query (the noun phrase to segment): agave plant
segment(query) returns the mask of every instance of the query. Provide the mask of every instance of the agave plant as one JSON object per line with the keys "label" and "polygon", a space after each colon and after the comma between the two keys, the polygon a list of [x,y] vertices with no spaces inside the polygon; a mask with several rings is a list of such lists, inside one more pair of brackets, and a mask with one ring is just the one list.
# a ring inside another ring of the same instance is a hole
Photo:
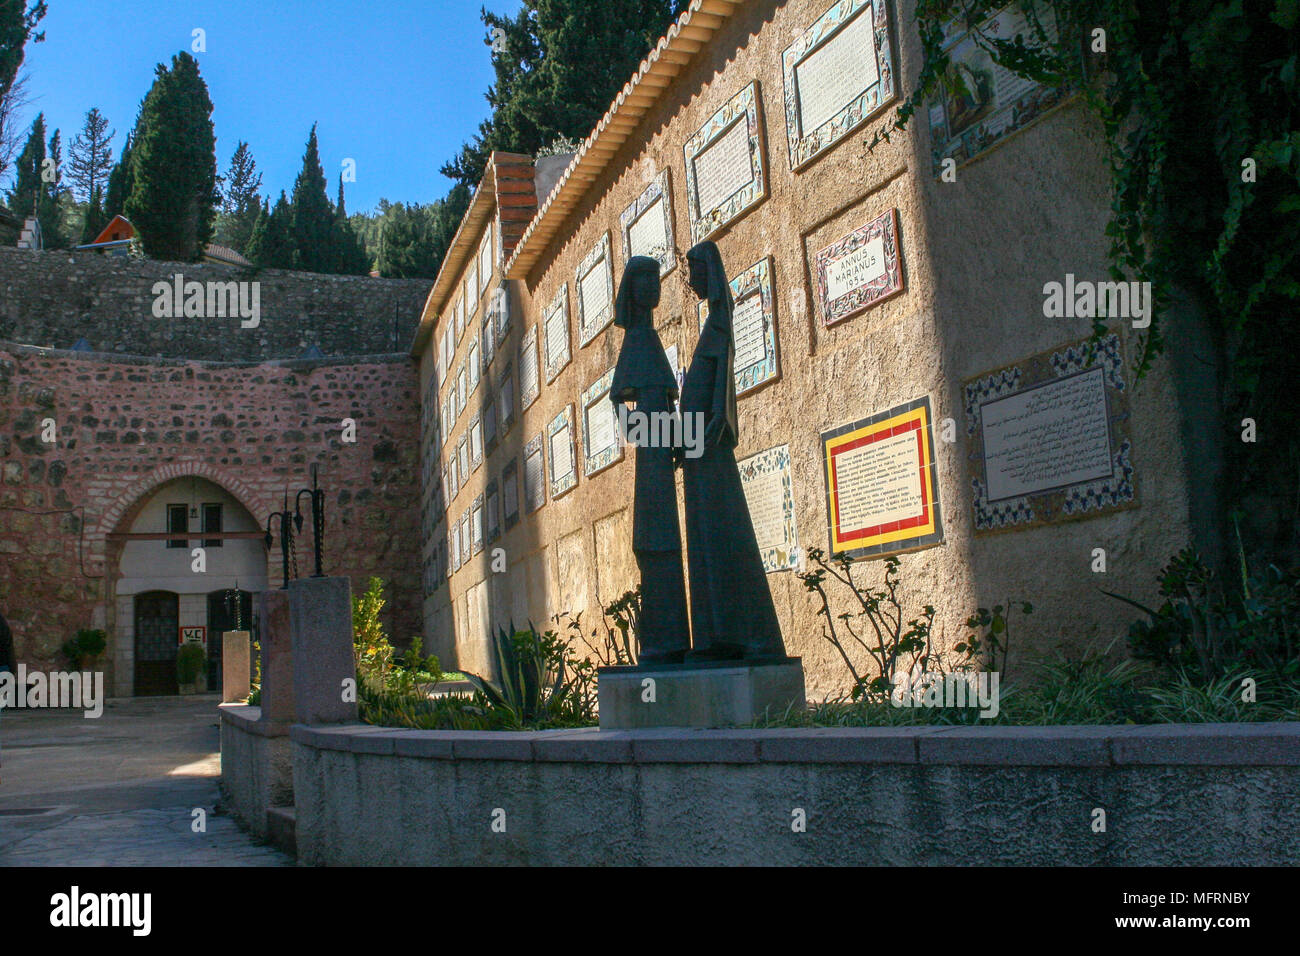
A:
{"label": "agave plant", "polygon": [[498,627],[492,644],[498,682],[469,672],[465,676],[493,707],[510,713],[517,724],[530,724],[549,713],[564,697],[568,691],[563,647],[550,632],[540,636],[530,622],[528,630],[515,631],[512,623],[510,630]]}

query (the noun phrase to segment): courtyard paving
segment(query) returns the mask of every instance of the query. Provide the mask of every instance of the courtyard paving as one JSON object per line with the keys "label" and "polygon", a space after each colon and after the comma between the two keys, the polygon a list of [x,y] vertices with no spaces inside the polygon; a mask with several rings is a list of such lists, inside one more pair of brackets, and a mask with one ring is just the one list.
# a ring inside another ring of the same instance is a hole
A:
{"label": "courtyard paving", "polygon": [[[292,858],[251,838],[228,816],[217,814],[219,766],[218,695],[110,700],[98,719],[85,719],[80,711],[4,710],[0,721],[0,866],[292,866]],[[195,810],[203,810],[204,830],[195,833]]]}

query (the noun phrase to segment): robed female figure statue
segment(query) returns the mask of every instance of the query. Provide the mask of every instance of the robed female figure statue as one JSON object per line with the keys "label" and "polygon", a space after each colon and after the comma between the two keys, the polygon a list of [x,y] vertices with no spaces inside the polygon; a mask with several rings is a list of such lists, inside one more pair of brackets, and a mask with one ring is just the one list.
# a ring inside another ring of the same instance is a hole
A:
{"label": "robed female figure statue", "polygon": [[[632,544],[641,579],[639,630],[639,665],[650,665],[681,662],[689,648],[690,633],[688,624],[677,505],[673,447],[650,447],[652,440],[636,446]],[[627,401],[635,402],[634,415],[645,415],[645,422],[660,420],[649,416],[673,415],[678,392],[677,383],[653,323],[653,310],[660,302],[659,262],[652,258],[639,256],[629,259],[617,293],[615,323],[625,331],[609,394],[616,411]],[[660,430],[643,426],[638,430],[629,425],[629,431],[652,436]]]}
{"label": "robed female figure statue", "polygon": [[688,659],[769,659],[786,657],[781,635],[735,457],[738,433],[734,372],[733,299],[717,245],[706,241],[695,246],[687,253],[690,286],[698,297],[708,300],[708,316],[682,387],[680,411],[684,421],[689,414],[704,426],[703,452],[695,458],[687,451],[680,459],[684,474],[687,547],[691,618],[694,646]]}

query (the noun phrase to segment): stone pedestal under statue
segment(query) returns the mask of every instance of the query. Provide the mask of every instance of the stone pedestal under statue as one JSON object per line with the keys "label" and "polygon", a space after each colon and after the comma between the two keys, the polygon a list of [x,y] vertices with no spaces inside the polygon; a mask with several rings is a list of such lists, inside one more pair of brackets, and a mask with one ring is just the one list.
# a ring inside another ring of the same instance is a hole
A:
{"label": "stone pedestal under statue", "polygon": [[806,706],[804,674],[800,657],[756,661],[732,660],[664,665],[599,668],[598,689],[600,729],[613,730],[666,727],[720,728],[747,725],[766,714],[773,717],[790,709],[801,710]]}

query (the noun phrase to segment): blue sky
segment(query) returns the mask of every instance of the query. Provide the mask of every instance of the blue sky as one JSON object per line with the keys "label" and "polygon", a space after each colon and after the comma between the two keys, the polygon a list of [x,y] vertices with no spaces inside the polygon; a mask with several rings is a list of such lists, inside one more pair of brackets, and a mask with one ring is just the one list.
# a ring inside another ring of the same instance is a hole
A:
{"label": "blue sky", "polygon": [[349,212],[371,209],[379,199],[424,203],[442,197],[451,184],[437,170],[476,130],[489,111],[484,95],[493,78],[480,8],[513,14],[521,0],[228,0],[193,2],[178,0],[47,0],[49,11],[39,27],[47,34],[44,43],[28,45],[23,71],[30,73],[27,123],[43,110],[48,129],[59,127],[66,145],[81,128],[86,110],[96,105],[118,133],[112,143],[115,159],[159,63],[192,46],[194,28],[206,30],[206,52],[194,52],[214,105],[218,171],[224,173],[238,140],[247,140],[263,177],[263,191],[273,197],[292,188],[311,125],[317,121],[322,163],[333,195],[343,160],[355,159],[357,182],[345,185]]}

